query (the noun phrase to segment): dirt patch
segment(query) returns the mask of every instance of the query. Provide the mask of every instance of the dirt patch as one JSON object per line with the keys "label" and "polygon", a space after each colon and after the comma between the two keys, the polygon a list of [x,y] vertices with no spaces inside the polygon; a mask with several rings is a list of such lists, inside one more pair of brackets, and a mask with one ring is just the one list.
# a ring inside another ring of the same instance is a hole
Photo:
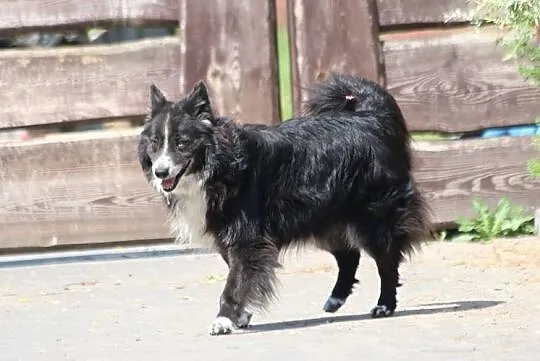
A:
{"label": "dirt patch", "polygon": [[456,250],[459,256],[455,263],[461,265],[481,267],[485,268],[490,267],[507,267],[530,268],[540,268],[540,237],[520,237],[522,238],[497,239],[490,243],[474,244],[470,243],[456,246]]}

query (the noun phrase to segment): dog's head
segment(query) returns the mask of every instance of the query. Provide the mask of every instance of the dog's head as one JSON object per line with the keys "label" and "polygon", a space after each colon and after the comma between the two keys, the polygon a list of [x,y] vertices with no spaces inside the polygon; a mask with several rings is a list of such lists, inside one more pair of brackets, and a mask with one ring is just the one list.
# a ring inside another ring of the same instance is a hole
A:
{"label": "dog's head", "polygon": [[211,144],[212,136],[212,128],[215,121],[205,84],[199,81],[186,97],[177,102],[172,102],[166,99],[162,92],[154,84],[150,88],[150,107],[139,144],[139,157],[140,163],[149,181],[157,188],[164,193],[172,192],[177,187],[178,183],[183,176],[199,172],[203,169],[206,148]]}

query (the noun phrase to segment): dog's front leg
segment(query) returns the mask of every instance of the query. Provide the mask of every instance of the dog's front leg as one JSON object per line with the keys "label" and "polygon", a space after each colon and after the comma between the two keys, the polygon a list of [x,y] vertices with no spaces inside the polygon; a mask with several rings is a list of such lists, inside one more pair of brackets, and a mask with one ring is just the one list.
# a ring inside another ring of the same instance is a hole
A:
{"label": "dog's front leg", "polygon": [[220,307],[216,318],[208,330],[211,335],[219,335],[231,333],[234,327],[242,328],[248,326],[252,314],[246,310],[246,307],[264,307],[268,301],[274,294],[275,273],[274,269],[277,265],[277,253],[270,247],[255,247],[251,249],[235,249],[229,250],[227,258],[229,267],[229,272],[225,286],[220,298]]}

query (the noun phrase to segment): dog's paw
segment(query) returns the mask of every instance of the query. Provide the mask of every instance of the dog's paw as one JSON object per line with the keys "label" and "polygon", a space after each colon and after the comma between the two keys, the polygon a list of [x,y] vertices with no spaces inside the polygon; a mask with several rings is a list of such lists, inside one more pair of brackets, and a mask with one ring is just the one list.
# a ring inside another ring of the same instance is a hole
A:
{"label": "dog's paw", "polygon": [[395,311],[389,308],[385,305],[378,305],[371,309],[371,316],[374,318],[386,317],[391,316],[394,312]]}
{"label": "dog's paw", "polygon": [[345,300],[337,298],[330,296],[327,300],[323,307],[324,311],[326,312],[333,313],[337,311],[341,306],[345,304]]}
{"label": "dog's paw", "polygon": [[214,336],[217,335],[223,335],[231,333],[233,330],[233,323],[229,318],[225,317],[217,317],[216,319],[209,328],[209,334]]}
{"label": "dog's paw", "polygon": [[252,317],[252,313],[245,310],[242,310],[242,311],[236,323],[236,326],[239,328],[244,328],[248,327]]}

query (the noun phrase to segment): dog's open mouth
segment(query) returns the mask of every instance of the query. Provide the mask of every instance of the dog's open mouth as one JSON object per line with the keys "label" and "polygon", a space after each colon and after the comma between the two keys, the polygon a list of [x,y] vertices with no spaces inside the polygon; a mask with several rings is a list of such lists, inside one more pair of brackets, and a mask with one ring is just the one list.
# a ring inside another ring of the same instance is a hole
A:
{"label": "dog's open mouth", "polygon": [[161,184],[162,188],[165,192],[170,192],[174,190],[178,184],[179,181],[184,174],[188,168],[191,162],[191,160],[189,160],[179,172],[176,176],[164,179],[163,179]]}

